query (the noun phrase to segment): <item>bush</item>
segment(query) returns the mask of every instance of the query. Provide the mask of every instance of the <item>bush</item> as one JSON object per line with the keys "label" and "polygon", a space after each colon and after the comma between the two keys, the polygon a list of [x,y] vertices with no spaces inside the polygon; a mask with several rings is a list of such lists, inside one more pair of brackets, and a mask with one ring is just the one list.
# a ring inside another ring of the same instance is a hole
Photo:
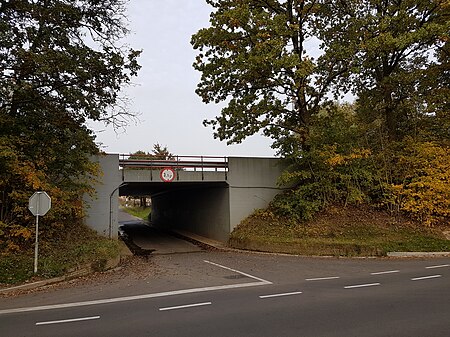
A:
{"label": "bush", "polygon": [[405,143],[404,151],[399,155],[397,166],[399,173],[399,177],[398,181],[390,186],[389,190],[393,198],[398,204],[398,208],[417,220],[422,222],[428,226],[440,223],[449,223],[450,217],[450,148],[431,142],[415,142],[409,138]]}

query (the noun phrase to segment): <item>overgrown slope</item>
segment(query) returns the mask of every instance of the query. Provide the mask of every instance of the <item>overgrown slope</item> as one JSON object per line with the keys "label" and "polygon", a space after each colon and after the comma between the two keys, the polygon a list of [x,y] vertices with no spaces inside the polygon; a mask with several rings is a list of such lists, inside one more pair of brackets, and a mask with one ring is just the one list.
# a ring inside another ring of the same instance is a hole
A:
{"label": "overgrown slope", "polygon": [[402,217],[392,217],[388,213],[375,210],[366,206],[350,206],[346,207],[338,206],[332,206],[316,214],[311,221],[295,221],[289,218],[275,215],[272,210],[259,210],[242,222],[232,233],[229,242],[231,247],[261,251],[307,255],[358,256],[382,256],[391,251],[450,251],[450,241],[444,236],[443,231],[450,228],[440,227],[427,227]]}

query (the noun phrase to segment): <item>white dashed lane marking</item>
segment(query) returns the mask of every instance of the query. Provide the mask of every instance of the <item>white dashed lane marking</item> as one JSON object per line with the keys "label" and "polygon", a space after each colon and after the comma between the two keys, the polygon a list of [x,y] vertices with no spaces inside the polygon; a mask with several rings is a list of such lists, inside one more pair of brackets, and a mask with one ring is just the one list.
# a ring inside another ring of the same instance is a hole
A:
{"label": "white dashed lane marking", "polygon": [[289,296],[302,294],[302,292],[298,291],[297,292],[281,293],[277,294],[263,295],[259,296],[260,299],[272,298],[279,297]]}
{"label": "white dashed lane marking", "polygon": [[351,285],[343,287],[346,289],[362,288],[367,287],[378,286],[382,284],[379,283],[370,283],[366,284],[352,285]]}
{"label": "white dashed lane marking", "polygon": [[59,309],[68,308],[88,306],[108,304],[157,298],[187,294],[233,289],[269,285],[273,282],[268,281],[232,268],[231,268],[205,260],[204,262],[221,268],[227,270],[243,275],[256,281],[245,283],[241,283],[215,286],[196,288],[179,290],[157,293],[138,295],[103,299],[87,301],[38,306],[34,307],[26,307],[0,310],[0,315],[6,314],[28,312]]}
{"label": "white dashed lane marking", "polygon": [[74,318],[72,319],[58,320],[50,321],[38,322],[37,321],[36,326],[44,325],[48,325],[65,323],[69,323],[85,321],[94,320],[100,319],[100,316],[92,316],[90,317]]}
{"label": "white dashed lane marking", "polygon": [[445,264],[441,265],[437,265],[424,267],[427,269],[432,269],[441,268],[450,267],[450,264]]}
{"label": "white dashed lane marking", "polygon": [[429,275],[431,276],[426,276],[413,278],[411,279],[412,281],[425,280],[439,278],[443,276],[441,275]]}
{"label": "white dashed lane marking", "polygon": [[210,305],[213,303],[211,302],[202,302],[204,303],[199,303],[183,305],[178,306],[168,307],[159,308],[159,311],[179,310],[180,309],[192,308],[197,307]]}
{"label": "white dashed lane marking", "polygon": [[373,272],[372,271],[371,275],[380,275],[387,274],[398,273],[401,271],[397,270],[391,270],[389,271]]}
{"label": "white dashed lane marking", "polygon": [[337,276],[332,276],[328,277],[324,277],[312,278],[304,279],[307,281],[314,281],[329,280],[338,279],[341,277]]}

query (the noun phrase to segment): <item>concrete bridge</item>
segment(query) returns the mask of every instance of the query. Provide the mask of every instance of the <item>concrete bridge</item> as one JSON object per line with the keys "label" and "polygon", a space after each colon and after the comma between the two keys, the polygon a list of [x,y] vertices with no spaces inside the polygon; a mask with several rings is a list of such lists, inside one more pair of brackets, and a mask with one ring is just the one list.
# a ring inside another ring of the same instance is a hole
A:
{"label": "concrete bridge", "polygon": [[96,185],[97,194],[96,198],[86,198],[87,208],[86,224],[93,228],[102,235],[113,238],[117,237],[118,227],[118,196],[150,196],[152,201],[151,221],[154,225],[174,230],[189,232],[209,238],[225,242],[234,228],[256,209],[265,207],[281,189],[276,185],[283,168],[279,159],[272,158],[175,156],[169,160],[161,160],[143,157],[113,154],[108,154],[95,158],[103,172]]}

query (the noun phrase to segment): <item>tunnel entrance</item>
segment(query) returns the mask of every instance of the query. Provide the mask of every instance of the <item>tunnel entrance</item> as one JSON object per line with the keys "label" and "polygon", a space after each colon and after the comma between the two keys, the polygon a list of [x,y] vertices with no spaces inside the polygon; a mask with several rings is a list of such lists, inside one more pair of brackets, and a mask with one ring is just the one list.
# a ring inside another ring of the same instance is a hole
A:
{"label": "tunnel entrance", "polygon": [[135,195],[150,195],[152,200],[152,208],[151,223],[161,228],[188,232],[221,242],[226,242],[230,234],[236,226],[256,209],[266,207],[275,195],[284,189],[277,186],[277,180],[283,170],[283,162],[275,158],[227,157],[173,157],[168,160],[132,158],[128,155],[106,154],[92,159],[99,164],[103,172],[94,183],[96,196],[86,195],[86,212],[85,223],[102,235],[116,239],[118,230],[118,196]]}
{"label": "tunnel entrance", "polygon": [[203,249],[197,245],[178,236],[176,236],[172,233],[153,226],[141,219],[129,214],[124,209],[119,209],[118,219],[119,221],[119,236],[128,247],[133,254],[138,256],[161,255],[180,253],[185,253],[198,252]]}
{"label": "tunnel entrance", "polygon": [[150,196],[151,200],[151,216],[149,220],[150,224],[155,227],[170,231],[175,231],[188,232],[221,241],[226,241],[229,234],[229,190],[227,182],[175,182],[171,183],[157,182],[131,182],[125,183],[119,188],[119,196]]}

